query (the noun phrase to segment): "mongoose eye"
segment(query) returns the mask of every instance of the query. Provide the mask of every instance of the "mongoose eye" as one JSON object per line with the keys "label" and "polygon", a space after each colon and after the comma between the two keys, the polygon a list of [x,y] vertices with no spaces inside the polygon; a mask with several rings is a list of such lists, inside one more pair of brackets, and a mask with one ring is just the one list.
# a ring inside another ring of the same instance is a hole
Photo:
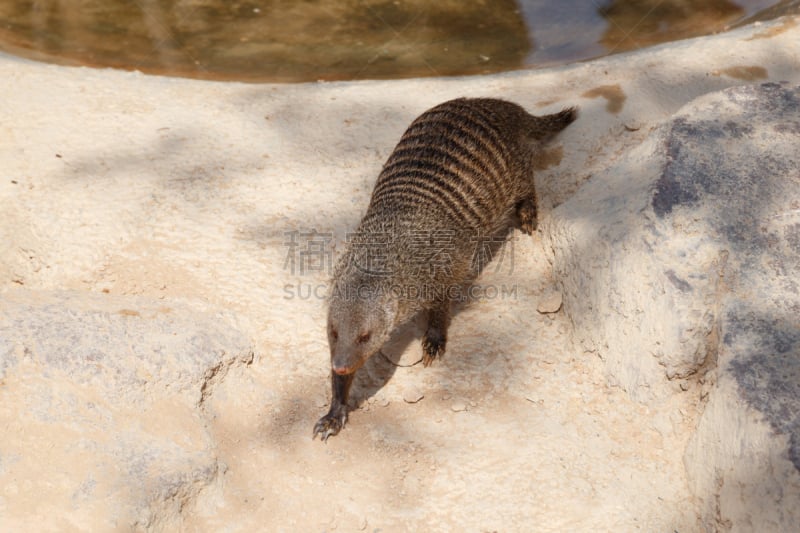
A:
{"label": "mongoose eye", "polygon": [[338,333],[335,329],[331,329],[330,334],[331,338],[335,341],[336,340],[338,340]]}
{"label": "mongoose eye", "polygon": [[368,332],[359,336],[357,339],[357,343],[359,344],[363,344],[369,341],[370,337],[371,337],[371,333]]}

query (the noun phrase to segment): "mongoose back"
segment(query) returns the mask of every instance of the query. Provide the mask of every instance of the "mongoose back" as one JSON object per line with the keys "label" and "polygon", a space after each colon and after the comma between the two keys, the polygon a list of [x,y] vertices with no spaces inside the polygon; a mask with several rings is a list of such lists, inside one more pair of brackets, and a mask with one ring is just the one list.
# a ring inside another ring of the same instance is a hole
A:
{"label": "mongoose back", "polygon": [[459,98],[433,107],[413,121],[386,162],[376,182],[367,211],[334,270],[329,301],[327,331],[331,355],[332,400],[329,412],[316,423],[313,436],[320,435],[322,440],[338,433],[346,423],[348,394],[356,371],[385,344],[393,330],[419,312],[427,312],[429,324],[422,340],[423,360],[425,367],[444,354],[451,301],[459,299],[462,291],[480,272],[495,247],[515,224],[528,235],[536,229],[536,198],[533,175],[534,162],[544,144],[577,118],[575,107],[541,117],[530,115],[519,105],[499,99]]}

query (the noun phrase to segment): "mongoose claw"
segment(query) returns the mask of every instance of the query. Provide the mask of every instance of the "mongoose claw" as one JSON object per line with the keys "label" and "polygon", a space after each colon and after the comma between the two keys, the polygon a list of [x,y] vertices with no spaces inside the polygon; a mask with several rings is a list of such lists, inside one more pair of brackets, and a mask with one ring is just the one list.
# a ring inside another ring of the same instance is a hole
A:
{"label": "mongoose claw", "polygon": [[426,367],[430,366],[436,358],[441,357],[445,352],[445,339],[438,335],[433,335],[427,334],[422,342],[423,352],[423,365]]}
{"label": "mongoose claw", "polygon": [[320,440],[324,442],[331,436],[338,434],[345,424],[346,420],[346,413],[336,413],[330,412],[324,416],[315,424],[312,439],[313,441],[320,434]]}
{"label": "mongoose claw", "polygon": [[522,232],[528,235],[532,235],[535,231],[537,226],[536,221],[523,221],[520,227]]}

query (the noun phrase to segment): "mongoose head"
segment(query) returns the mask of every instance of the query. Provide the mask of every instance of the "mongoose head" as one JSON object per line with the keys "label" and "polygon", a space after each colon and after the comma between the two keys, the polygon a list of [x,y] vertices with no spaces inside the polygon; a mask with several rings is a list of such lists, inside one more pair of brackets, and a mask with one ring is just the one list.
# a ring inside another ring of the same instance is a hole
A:
{"label": "mongoose head", "polygon": [[353,289],[351,290],[335,290],[329,301],[327,331],[331,356],[331,364],[333,372],[341,375],[352,374],[383,346],[394,328],[398,310],[398,301],[389,292],[380,290],[374,284],[353,282],[338,285],[339,289]]}

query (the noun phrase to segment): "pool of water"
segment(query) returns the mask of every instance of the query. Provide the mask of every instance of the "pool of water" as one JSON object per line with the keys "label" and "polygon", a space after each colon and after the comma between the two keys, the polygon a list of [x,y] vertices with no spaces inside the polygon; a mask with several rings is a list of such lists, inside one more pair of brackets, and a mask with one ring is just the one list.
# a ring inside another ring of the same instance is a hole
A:
{"label": "pool of water", "polygon": [[121,68],[159,74],[226,80],[295,82],[319,80],[376,79],[479,74],[538,67],[583,60],[678,39],[719,32],[748,21],[800,12],[800,0],[511,0],[481,1],[445,0],[434,2],[419,0],[1,0],[0,5],[0,51],[55,63]]}

